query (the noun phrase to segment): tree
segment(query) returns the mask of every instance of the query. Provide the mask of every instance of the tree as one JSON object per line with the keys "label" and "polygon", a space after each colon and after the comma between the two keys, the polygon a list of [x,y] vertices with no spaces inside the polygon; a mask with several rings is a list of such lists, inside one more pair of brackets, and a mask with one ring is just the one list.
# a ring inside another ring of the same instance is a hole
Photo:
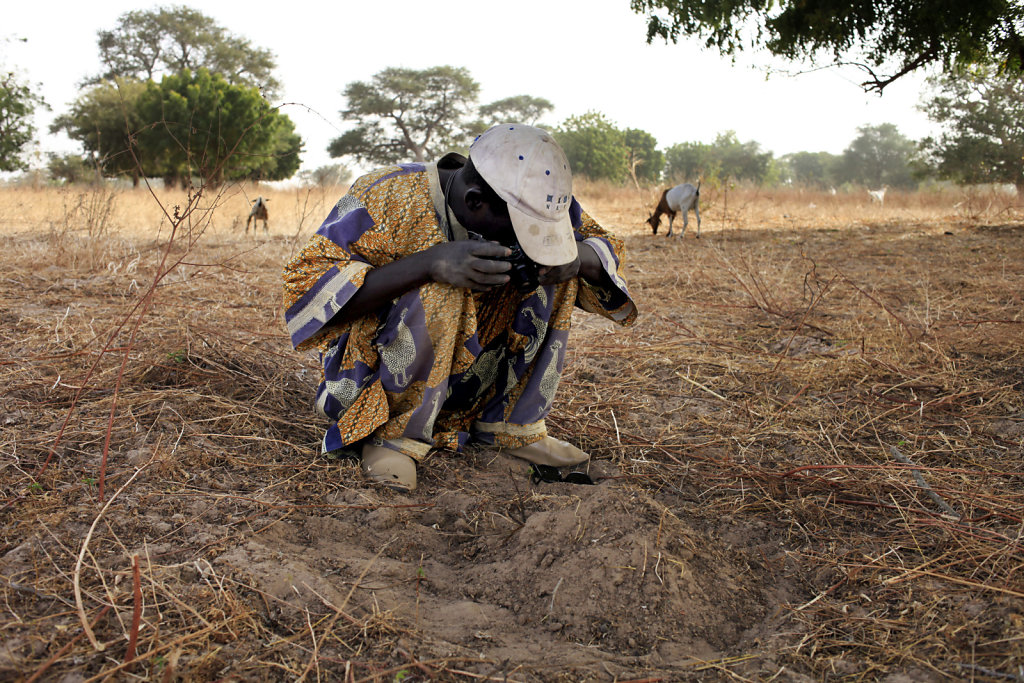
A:
{"label": "tree", "polygon": [[723,55],[734,55],[746,49],[766,48],[776,56],[814,61],[824,52],[837,64],[854,64],[867,72],[863,88],[879,92],[903,75],[930,64],[940,64],[948,73],[959,66],[975,63],[993,63],[1006,72],[1024,73],[1024,36],[1020,0],[973,0],[969,3],[946,0],[877,0],[851,3],[841,0],[781,0],[772,3],[761,0],[630,0],[632,10],[647,17],[647,42],[657,36],[676,43],[680,35],[701,37],[706,47],[718,49]]}
{"label": "tree", "polygon": [[875,126],[865,126],[858,128],[858,135],[844,152],[837,165],[837,179],[841,182],[857,183],[876,188],[885,185],[896,187],[912,187],[915,183],[913,178],[911,165],[917,151],[917,143],[899,133],[897,126],[888,122]]}
{"label": "tree", "polygon": [[33,140],[35,129],[32,120],[36,107],[49,108],[43,99],[33,89],[29,84],[21,82],[13,72],[0,73],[0,171],[13,171],[26,169],[27,165],[22,156],[26,146]]}
{"label": "tree", "polygon": [[628,176],[629,149],[626,145],[624,133],[612,124],[603,114],[592,111],[583,115],[570,117],[558,127],[557,138],[569,161],[573,173],[595,179],[605,179],[619,182]]}
{"label": "tree", "polygon": [[655,182],[659,180],[665,164],[663,153],[657,149],[657,140],[649,133],[639,129],[625,129],[624,134],[624,142],[628,152],[628,163],[630,167],[635,169],[636,179],[648,182]]}
{"label": "tree", "polygon": [[320,187],[331,186],[335,186],[347,184],[352,179],[353,171],[343,164],[331,164],[329,165],[323,165],[313,170],[307,170],[299,172],[299,176],[307,185],[315,185]]}
{"label": "tree", "polygon": [[360,161],[387,165],[406,160],[423,162],[455,147],[464,148],[472,129],[471,118],[480,86],[463,67],[440,66],[421,70],[402,68],[388,68],[374,75],[370,82],[357,81],[347,85],[344,92],[348,107],[339,113],[344,120],[356,122],[356,127],[331,142],[327,150],[332,157],[350,156]]}
{"label": "tree", "polygon": [[666,164],[665,169],[665,178],[673,184],[691,181],[705,175],[717,175],[718,167],[711,157],[709,145],[698,142],[685,142],[673,145],[665,151]]}
{"label": "tree", "polygon": [[782,161],[788,166],[790,179],[797,183],[809,186],[824,187],[835,185],[834,172],[840,157],[826,152],[796,152],[783,157]]}
{"label": "tree", "polygon": [[480,107],[481,129],[485,129],[498,123],[513,122],[537,126],[540,118],[554,110],[554,105],[546,99],[525,95],[519,95],[501,99]]}
{"label": "tree", "polygon": [[187,69],[196,73],[201,67],[222,75],[229,84],[258,87],[271,98],[281,86],[272,74],[275,67],[275,58],[269,50],[254,47],[248,39],[234,35],[200,12],[184,6],[164,6],[148,10],[132,10],[121,15],[115,28],[99,32],[100,59],[106,71],[87,82],[92,84],[118,79],[154,80],[165,74],[177,74]]}
{"label": "tree", "polygon": [[718,135],[712,145],[696,142],[680,143],[666,150],[667,168],[666,174],[669,179],[678,182],[693,182],[695,178],[706,177],[732,178],[736,180],[745,180],[760,184],[768,180],[769,172],[773,170],[773,155],[769,152],[761,152],[759,143],[752,141],[741,143],[734,131],[727,131]]}
{"label": "tree", "polygon": [[992,182],[1016,184],[1019,192],[1024,193],[1024,77],[1017,75],[997,75],[990,68],[967,69],[958,75],[946,75],[929,80],[933,91],[921,106],[929,118],[945,128],[938,139],[926,139],[923,144],[941,177],[969,183]]}
{"label": "tree", "polygon": [[138,98],[136,112],[142,127],[135,136],[144,168],[157,170],[171,183],[199,175],[205,183],[215,186],[225,181],[248,178],[274,180],[290,178],[299,168],[302,142],[289,118],[270,106],[256,88],[230,84],[220,75],[201,69],[194,74],[187,70],[180,74],[165,76],[159,85],[151,80]]}
{"label": "tree", "polygon": [[50,178],[70,184],[98,181],[100,179],[95,164],[88,159],[76,154],[59,154],[49,153],[47,167]]}
{"label": "tree", "polygon": [[752,141],[741,143],[734,131],[727,131],[718,135],[709,150],[710,157],[716,161],[722,175],[739,180],[745,180],[760,184],[766,181],[768,173],[771,167],[773,154],[769,152],[761,152],[759,143]]}
{"label": "tree", "polygon": [[50,127],[51,134],[64,130],[70,138],[81,143],[86,153],[95,158],[103,175],[109,177],[123,176],[131,178],[137,186],[140,175],[162,175],[162,170],[152,164],[155,160],[146,156],[141,159],[143,166],[139,166],[130,148],[131,134],[142,127],[142,121],[137,112],[138,99],[147,86],[136,79],[119,79],[104,81],[87,90],[72,104],[69,112],[58,117]]}

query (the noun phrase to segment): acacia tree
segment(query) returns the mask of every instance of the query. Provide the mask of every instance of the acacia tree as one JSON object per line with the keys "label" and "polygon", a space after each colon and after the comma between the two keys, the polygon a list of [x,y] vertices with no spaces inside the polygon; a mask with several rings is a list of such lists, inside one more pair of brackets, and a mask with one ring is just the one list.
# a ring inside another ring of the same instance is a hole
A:
{"label": "acacia tree", "polygon": [[276,65],[273,54],[268,50],[253,46],[248,39],[233,34],[199,11],[183,6],[163,6],[152,9],[128,11],[119,17],[117,26],[110,30],[100,31],[98,41],[104,72],[88,81],[94,84],[106,80],[123,79],[152,80],[166,74],[175,74],[185,70],[195,72],[202,68],[222,75],[228,84],[258,87],[271,98],[281,86],[272,74]]}
{"label": "acacia tree", "polygon": [[501,99],[478,108],[481,121],[481,129],[505,122],[514,122],[537,126],[540,119],[554,109],[554,105],[546,99],[527,95],[519,95]]}
{"label": "acacia tree", "polygon": [[706,47],[717,49],[724,55],[734,55],[746,49],[767,48],[772,54],[790,59],[815,60],[826,54],[835,64],[853,64],[865,70],[868,79],[861,85],[867,90],[880,91],[903,75],[930,64],[939,64],[948,72],[970,63],[990,63],[1007,72],[1024,73],[1024,24],[1021,20],[1021,0],[973,0],[966,2],[943,0],[875,0],[850,3],[846,0],[779,0],[773,3],[762,0],[630,0],[631,9],[647,17],[647,42],[657,37],[676,42],[680,36],[702,38]]}
{"label": "acacia tree", "polygon": [[22,155],[25,148],[33,139],[36,130],[31,120],[37,106],[48,108],[43,98],[36,94],[30,85],[19,80],[13,72],[0,73],[0,171],[12,171],[26,169],[27,165]]}
{"label": "acacia tree", "polygon": [[302,143],[289,118],[270,106],[255,88],[229,84],[221,75],[201,69],[194,74],[187,70],[180,74],[165,76],[159,85],[151,80],[138,98],[136,112],[142,127],[134,137],[145,168],[156,169],[172,184],[198,174],[208,184],[215,186],[226,180],[250,178],[273,180],[289,178],[299,169]]}
{"label": "acacia tree", "polygon": [[388,68],[374,75],[369,82],[357,81],[347,85],[344,92],[348,107],[340,112],[342,119],[356,123],[356,127],[331,142],[327,150],[332,157],[350,156],[360,161],[381,164],[391,164],[410,159],[422,162],[454,147],[464,147],[466,138],[473,132],[472,116],[480,86],[463,67],[438,66],[422,70],[403,68]]}
{"label": "acacia tree", "polygon": [[971,183],[986,182],[1013,183],[1024,194],[1024,77],[1017,75],[997,75],[991,69],[973,68],[956,75],[946,75],[929,80],[934,92],[921,104],[928,117],[945,128],[938,139],[929,138],[922,143],[940,176],[958,181]]}

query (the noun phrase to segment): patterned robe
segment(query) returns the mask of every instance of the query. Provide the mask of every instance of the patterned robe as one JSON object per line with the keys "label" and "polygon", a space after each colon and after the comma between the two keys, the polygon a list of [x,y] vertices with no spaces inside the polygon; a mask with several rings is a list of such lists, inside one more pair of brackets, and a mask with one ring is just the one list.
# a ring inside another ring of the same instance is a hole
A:
{"label": "patterned robe", "polygon": [[316,408],[332,422],[323,439],[323,452],[353,450],[364,438],[419,459],[432,448],[458,449],[470,438],[511,449],[546,437],[544,419],[550,410],[563,366],[573,305],[602,315],[624,325],[632,325],[638,312],[618,271],[623,244],[599,227],[573,199],[569,212],[577,239],[592,245],[615,288],[604,289],[579,278],[522,294],[510,283],[483,293],[434,282],[405,293],[377,312],[340,326],[327,324],[362,285],[366,272],[448,240],[468,238],[465,229],[446,213],[436,164],[411,164],[380,169],[359,178],[334,208],[303,250],[284,267],[285,318],[293,346],[298,350],[319,349],[324,377],[316,392]]}

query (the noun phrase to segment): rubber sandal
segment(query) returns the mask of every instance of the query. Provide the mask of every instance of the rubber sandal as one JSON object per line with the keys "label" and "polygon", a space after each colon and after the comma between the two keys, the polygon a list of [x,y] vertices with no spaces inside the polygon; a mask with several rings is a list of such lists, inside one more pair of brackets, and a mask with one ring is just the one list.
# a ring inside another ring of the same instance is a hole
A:
{"label": "rubber sandal", "polygon": [[547,436],[540,440],[522,447],[505,451],[510,455],[520,458],[534,464],[547,466],[556,468],[577,465],[590,459],[589,454],[567,442]]}
{"label": "rubber sandal", "polygon": [[404,454],[386,447],[367,444],[362,448],[361,468],[365,476],[371,481],[383,484],[393,489],[404,492],[411,492],[415,490],[417,485],[416,463],[414,459]]}

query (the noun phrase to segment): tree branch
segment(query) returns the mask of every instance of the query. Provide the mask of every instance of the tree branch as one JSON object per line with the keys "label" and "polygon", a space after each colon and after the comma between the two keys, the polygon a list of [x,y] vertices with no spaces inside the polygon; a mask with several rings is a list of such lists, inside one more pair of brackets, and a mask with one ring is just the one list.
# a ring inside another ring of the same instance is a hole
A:
{"label": "tree branch", "polygon": [[885,87],[907,74],[935,60],[938,56],[938,48],[933,46],[909,62],[906,62],[901,70],[888,77],[881,77],[868,65],[855,62],[847,62],[846,64],[861,68],[869,74],[870,79],[861,83],[861,87],[868,92],[875,92],[881,95]]}

